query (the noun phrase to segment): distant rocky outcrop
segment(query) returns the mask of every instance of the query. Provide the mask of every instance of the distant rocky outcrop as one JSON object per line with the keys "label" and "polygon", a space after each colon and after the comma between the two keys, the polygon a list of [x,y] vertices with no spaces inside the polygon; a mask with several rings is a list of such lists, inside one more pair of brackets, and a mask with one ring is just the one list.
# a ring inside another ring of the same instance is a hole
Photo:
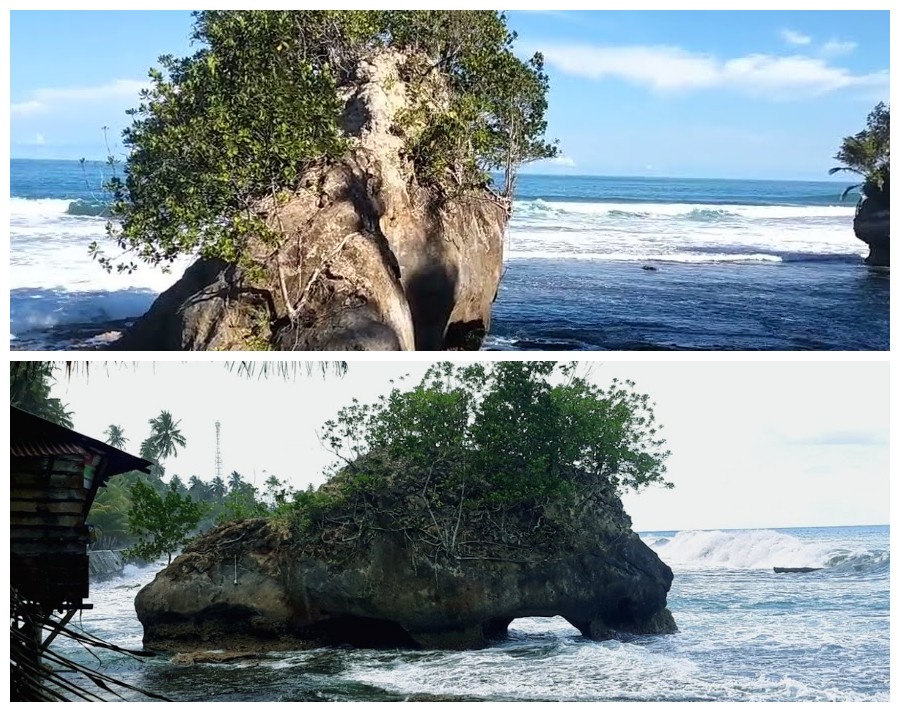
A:
{"label": "distant rocky outcrop", "polygon": [[465,190],[451,196],[418,183],[408,151],[401,119],[413,100],[402,77],[403,55],[387,49],[359,63],[352,84],[344,89],[343,127],[349,137],[349,148],[342,160],[314,166],[303,175],[302,188],[277,205],[261,203],[258,210],[279,236],[277,247],[262,238],[249,245],[250,269],[212,260],[197,260],[112,347],[118,350],[410,350],[477,349],[488,327],[501,273],[503,240],[510,205],[485,188]]}
{"label": "distant rocky outcrop", "polygon": [[92,579],[103,580],[111,578],[121,574],[123,572],[125,565],[124,559],[120,552],[109,550],[94,550],[89,552],[89,574]]}
{"label": "distant rocky outcrop", "polygon": [[869,246],[869,253],[865,262],[871,266],[890,267],[890,216],[889,207],[880,204],[874,200],[864,199],[860,205],[854,218],[853,225],[855,235]]}
{"label": "distant rocky outcrop", "polygon": [[517,617],[561,615],[590,639],[604,640],[619,634],[673,633],[677,627],[665,604],[673,573],[633,531],[619,499],[613,492],[594,492],[572,505],[548,505],[537,511],[503,511],[496,507],[454,512],[445,519],[425,514],[429,503],[417,493],[382,487],[364,508],[347,496],[314,527],[304,531],[269,520],[253,520],[223,525],[194,542],[136,596],[135,605],[147,646],[182,652],[213,649],[248,651],[344,643],[362,646],[399,646],[417,648],[477,648],[504,634],[511,621]]}

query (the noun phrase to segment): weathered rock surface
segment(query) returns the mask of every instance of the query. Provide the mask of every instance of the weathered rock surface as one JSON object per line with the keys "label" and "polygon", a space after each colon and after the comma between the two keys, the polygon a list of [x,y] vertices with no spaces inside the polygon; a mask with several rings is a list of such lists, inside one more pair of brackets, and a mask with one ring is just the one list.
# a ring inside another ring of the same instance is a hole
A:
{"label": "weathered rock surface", "polygon": [[119,350],[426,350],[477,348],[490,322],[490,312],[501,274],[503,238],[508,218],[508,204],[486,189],[470,190],[448,199],[419,184],[407,154],[399,118],[412,100],[402,79],[404,56],[386,51],[358,65],[356,80],[345,91],[344,128],[350,138],[350,148],[342,160],[308,170],[301,187],[284,205],[261,205],[260,211],[280,237],[276,247],[258,240],[250,248],[254,263],[263,265],[262,274],[207,260],[197,261],[112,347]]}
{"label": "weathered rock surface", "polygon": [[[620,633],[648,634],[673,632],[677,628],[665,604],[673,573],[630,529],[630,522],[616,495],[602,495],[559,510],[545,509],[537,522],[554,534],[528,546],[479,541],[491,524],[478,531],[463,524],[458,537],[462,543],[449,555],[433,555],[425,540],[437,531],[430,530],[417,540],[415,527],[398,530],[390,517],[375,515],[364,528],[338,524],[321,530],[313,541],[264,519],[221,526],[192,544],[137,595],[135,603],[147,646],[175,650],[217,649],[248,650],[341,643],[363,646],[402,646],[428,648],[475,648],[504,633],[510,622],[517,617],[561,615],[588,637],[602,641]],[[390,507],[414,510],[424,504],[415,496],[396,496]]]}
{"label": "weathered rock surface", "polygon": [[890,216],[889,209],[883,209],[876,206],[873,201],[864,200],[856,214],[853,224],[855,236],[869,245],[869,254],[865,261],[871,266],[890,267]]}
{"label": "weathered rock surface", "polygon": [[94,550],[89,552],[88,556],[89,562],[89,574],[91,579],[100,580],[108,579],[119,575],[123,572],[125,565],[124,560],[120,552],[109,550]]}

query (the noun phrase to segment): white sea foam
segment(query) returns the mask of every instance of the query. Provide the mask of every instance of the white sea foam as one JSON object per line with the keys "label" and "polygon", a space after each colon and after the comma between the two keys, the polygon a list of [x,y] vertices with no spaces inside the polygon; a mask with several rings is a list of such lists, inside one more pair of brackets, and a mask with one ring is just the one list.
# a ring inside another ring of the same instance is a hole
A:
{"label": "white sea foam", "polygon": [[556,215],[564,214],[611,215],[622,217],[634,217],[669,218],[675,216],[714,217],[729,217],[749,219],[852,218],[856,209],[852,205],[840,206],[831,205],[801,206],[669,203],[564,202],[538,200],[518,201],[515,205],[515,213],[524,216],[545,214]]}
{"label": "white sea foam", "polygon": [[771,569],[775,567],[801,567],[847,569],[876,567],[889,563],[889,554],[885,551],[852,550],[821,541],[808,541],[777,531],[768,529],[739,531],[683,531],[670,538],[655,538],[647,542],[665,562],[674,568],[691,569],[725,568],[740,569]]}
{"label": "white sea foam", "polygon": [[535,200],[515,203],[506,256],[510,259],[572,259],[614,261],[660,261],[696,264],[720,263],[800,261],[828,256],[854,258],[865,254],[865,246],[853,236],[851,224],[854,208],[847,206],[768,206],[631,203],[559,202]]}
{"label": "white sea foam", "polygon": [[67,214],[72,200],[10,198],[10,300],[11,336],[28,331],[62,324],[94,322],[139,316],[147,309],[155,297],[178,279],[192,259],[184,258],[173,264],[169,272],[143,265],[132,275],[105,272],[88,254],[88,245],[95,240],[115,255],[115,246],[106,239],[106,219],[102,217]]}
{"label": "white sea foam", "polygon": [[[616,262],[659,262],[669,264],[775,264],[806,259],[862,257],[866,246],[854,238],[849,224],[854,210],[849,206],[766,206],[633,203],[602,203],[531,200],[516,202],[505,256],[511,260],[565,259]],[[167,271],[142,265],[134,274],[108,274],[88,256],[87,246],[95,239],[112,254],[115,246],[105,238],[106,218],[68,213],[90,211],[87,205],[73,206],[70,199],[10,199],[10,290],[11,340],[27,332],[58,325],[124,319],[141,315],[157,295],[173,284],[193,259],[185,256]]]}
{"label": "white sea foam", "polygon": [[783,261],[783,257],[772,254],[756,253],[740,254],[718,253],[653,253],[637,254],[624,252],[602,253],[591,253],[556,251],[547,250],[537,251],[517,250],[513,256],[517,259],[525,260],[534,259],[569,259],[583,261],[638,262],[665,262],[691,264],[738,262],[767,262],[778,263]]}

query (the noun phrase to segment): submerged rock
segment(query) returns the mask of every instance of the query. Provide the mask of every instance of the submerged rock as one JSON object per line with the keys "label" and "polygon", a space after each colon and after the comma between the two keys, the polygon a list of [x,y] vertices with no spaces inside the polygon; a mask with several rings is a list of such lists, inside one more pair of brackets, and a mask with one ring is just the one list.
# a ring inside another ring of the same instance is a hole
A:
{"label": "submerged rock", "polygon": [[561,615],[590,639],[605,640],[619,633],[648,634],[675,632],[677,626],[665,604],[673,573],[635,533],[615,493],[595,491],[572,505],[506,510],[496,507],[431,513],[426,497],[386,487],[362,507],[358,498],[346,497],[313,527],[299,528],[264,519],[225,524],[194,542],[137,595],[135,603],[147,646],[175,650],[204,648],[251,649],[347,643],[365,647],[477,648],[504,634],[513,618]]}
{"label": "submerged rock", "polygon": [[88,553],[89,573],[91,579],[100,580],[105,580],[120,575],[123,571],[125,566],[125,562],[121,553],[117,551],[107,550],[93,550]]}
{"label": "submerged rock", "polygon": [[199,260],[112,346],[119,350],[408,350],[477,349],[490,323],[490,313],[501,275],[503,241],[510,205],[486,188],[466,190],[452,196],[418,183],[403,135],[413,130],[402,118],[414,99],[404,78],[406,55],[385,50],[359,64],[353,83],[344,89],[343,127],[350,138],[348,153],[336,162],[314,166],[303,175],[302,188],[278,203],[261,204],[259,211],[279,237],[277,246],[257,239],[250,247],[250,258],[262,268],[249,270],[214,260]]}

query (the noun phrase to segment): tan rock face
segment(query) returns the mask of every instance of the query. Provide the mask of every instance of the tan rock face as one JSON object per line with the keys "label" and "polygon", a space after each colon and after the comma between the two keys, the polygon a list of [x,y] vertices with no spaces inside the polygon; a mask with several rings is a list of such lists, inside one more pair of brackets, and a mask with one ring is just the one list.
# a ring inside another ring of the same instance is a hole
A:
{"label": "tan rock face", "polygon": [[409,103],[408,86],[400,79],[403,56],[387,51],[359,64],[355,84],[345,91],[346,105],[342,123],[349,136],[349,151],[339,162],[310,169],[298,191],[276,207],[273,202],[260,207],[278,242],[273,245],[258,240],[250,245],[253,261],[263,266],[255,273],[209,261],[199,261],[139,319],[114,347],[125,350],[236,350],[252,348],[287,350],[436,350],[448,348],[477,348],[490,324],[490,314],[501,276],[503,239],[508,218],[508,205],[486,189],[470,190],[449,200],[418,183],[405,151],[402,118]]}

